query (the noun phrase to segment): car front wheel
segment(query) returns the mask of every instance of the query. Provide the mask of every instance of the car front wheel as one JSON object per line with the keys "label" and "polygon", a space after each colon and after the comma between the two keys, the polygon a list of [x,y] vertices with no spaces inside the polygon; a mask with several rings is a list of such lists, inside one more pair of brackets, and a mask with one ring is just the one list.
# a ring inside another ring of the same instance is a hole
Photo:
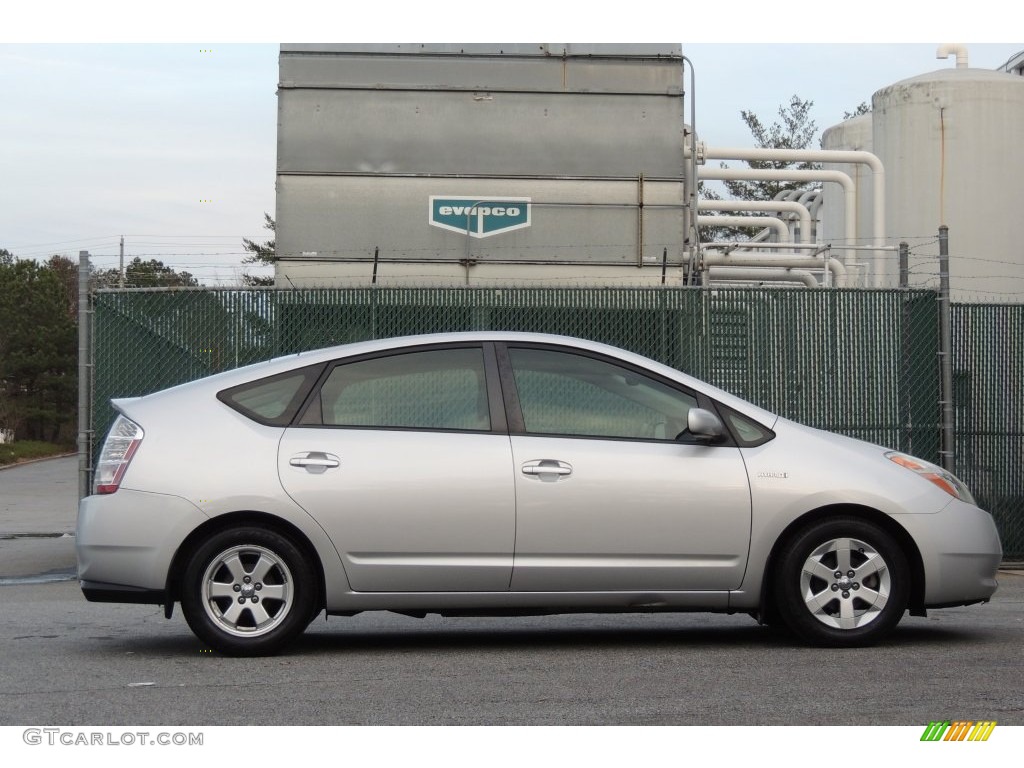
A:
{"label": "car front wheel", "polygon": [[788,628],[804,641],[820,646],[847,647],[870,645],[879,641],[895,627],[907,607],[910,577],[906,557],[892,536],[874,523],[854,517],[836,517],[817,522],[803,529],[788,543],[774,576],[774,594],[779,614]]}
{"label": "car front wheel", "polygon": [[185,570],[181,600],[184,615],[193,632],[213,649],[229,655],[253,656],[274,654],[297,637],[307,626],[315,604],[316,581],[312,570],[299,548],[289,539],[273,531],[257,526],[222,531],[201,544],[190,557]]}

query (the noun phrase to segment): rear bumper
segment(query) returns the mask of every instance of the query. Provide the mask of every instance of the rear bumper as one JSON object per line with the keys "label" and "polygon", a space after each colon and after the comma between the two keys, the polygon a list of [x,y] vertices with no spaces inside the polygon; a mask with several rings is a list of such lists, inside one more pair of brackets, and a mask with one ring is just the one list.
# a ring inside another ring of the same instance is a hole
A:
{"label": "rear bumper", "polygon": [[87,599],[112,603],[114,594],[127,597],[121,602],[151,602],[138,599],[138,593],[162,592],[166,589],[169,569],[176,552],[189,533],[208,519],[195,505],[180,497],[122,489],[113,494],[87,497],[80,501],[76,539],[79,578],[83,584],[83,593],[87,584],[95,598],[86,592]]}

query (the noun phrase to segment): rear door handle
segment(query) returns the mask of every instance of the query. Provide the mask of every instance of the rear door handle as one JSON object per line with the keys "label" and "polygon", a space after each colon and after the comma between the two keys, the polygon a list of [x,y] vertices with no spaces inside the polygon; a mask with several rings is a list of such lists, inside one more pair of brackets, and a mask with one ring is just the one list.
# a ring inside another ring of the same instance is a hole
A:
{"label": "rear door handle", "polygon": [[543,481],[552,482],[571,475],[572,473],[572,466],[568,463],[556,460],[546,459],[544,460],[534,460],[526,462],[521,467],[523,474],[536,477]]}
{"label": "rear door handle", "polygon": [[294,467],[301,468],[305,468],[309,472],[315,474],[320,474],[331,468],[335,468],[340,466],[340,460],[337,456],[327,453],[314,451],[296,454],[290,459],[289,464]]}

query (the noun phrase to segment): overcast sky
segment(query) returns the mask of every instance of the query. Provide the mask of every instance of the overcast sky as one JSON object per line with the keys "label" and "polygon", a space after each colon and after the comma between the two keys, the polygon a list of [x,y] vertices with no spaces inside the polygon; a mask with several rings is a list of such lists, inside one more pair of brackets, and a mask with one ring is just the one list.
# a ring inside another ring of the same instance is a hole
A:
{"label": "overcast sky", "polygon": [[835,124],[878,89],[911,76],[955,65],[935,58],[938,43],[967,41],[971,66],[993,70],[1024,47],[1024,43],[997,43],[1002,31],[980,5],[933,3],[929,20],[884,14],[885,3],[861,2],[857,16],[832,22],[819,7],[814,25],[790,11],[784,18],[754,3],[735,2],[712,13],[688,11],[679,3],[650,2],[614,8],[630,12],[610,19],[571,10],[574,4],[514,3],[502,7],[518,11],[516,19],[486,9],[500,6],[472,4],[461,21],[425,15],[429,4],[376,3],[369,15],[338,14],[351,4],[224,4],[233,9],[246,8],[253,18],[240,21],[233,12],[189,2],[176,5],[172,18],[143,17],[139,3],[97,3],[19,12],[0,32],[0,75],[5,86],[0,131],[0,246],[23,258],[90,250],[99,266],[116,265],[119,236],[125,235],[127,257],[158,258],[212,283],[237,278],[242,238],[264,239],[263,214],[275,212],[277,42],[542,40],[680,42],[695,68],[698,128],[702,139],[712,145],[750,145],[750,137],[739,116],[740,109],[753,110],[768,124],[793,94],[812,101],[819,131]]}

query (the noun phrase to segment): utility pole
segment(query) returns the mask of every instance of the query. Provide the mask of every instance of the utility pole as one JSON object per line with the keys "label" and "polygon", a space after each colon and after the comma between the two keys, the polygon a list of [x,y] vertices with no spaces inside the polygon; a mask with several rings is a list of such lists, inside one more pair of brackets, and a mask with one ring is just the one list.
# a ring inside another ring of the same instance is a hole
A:
{"label": "utility pole", "polygon": [[123,290],[125,286],[124,255],[124,237],[123,234],[120,238],[120,250],[119,273],[119,288]]}

